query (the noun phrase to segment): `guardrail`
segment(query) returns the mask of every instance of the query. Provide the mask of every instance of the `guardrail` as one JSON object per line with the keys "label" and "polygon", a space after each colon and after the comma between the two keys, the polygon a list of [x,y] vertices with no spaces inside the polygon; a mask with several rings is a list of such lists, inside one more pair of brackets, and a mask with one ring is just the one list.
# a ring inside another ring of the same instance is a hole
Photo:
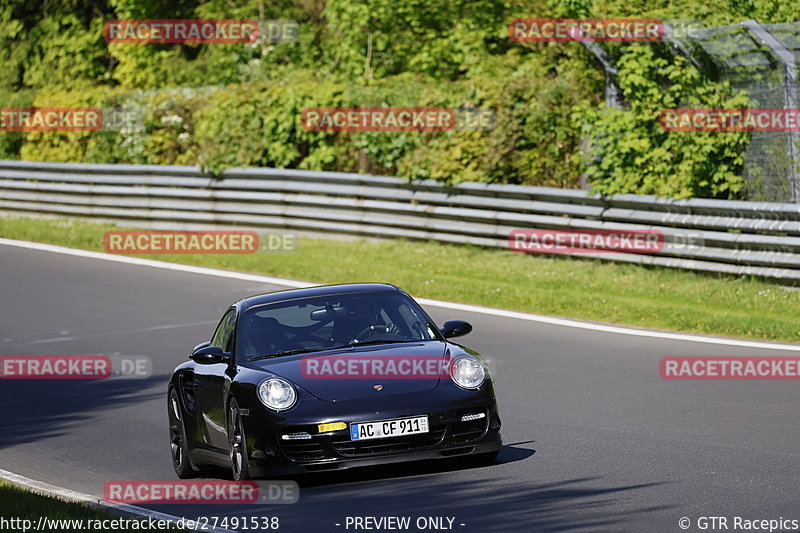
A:
{"label": "guardrail", "polygon": [[0,160],[0,211],[100,218],[134,226],[170,225],[184,228],[234,225],[306,233],[388,238],[420,239],[508,248],[510,231],[523,228],[589,230],[651,230],[663,232],[667,244],[659,253],[583,253],[570,255],[708,272],[765,277],[788,283],[800,282],[800,205],[695,199],[673,200],[641,195],[593,196],[584,191],[539,187],[476,183],[445,186],[433,180],[408,182],[398,178],[344,173],[273,169],[229,169],[216,177],[189,166],[82,164]]}

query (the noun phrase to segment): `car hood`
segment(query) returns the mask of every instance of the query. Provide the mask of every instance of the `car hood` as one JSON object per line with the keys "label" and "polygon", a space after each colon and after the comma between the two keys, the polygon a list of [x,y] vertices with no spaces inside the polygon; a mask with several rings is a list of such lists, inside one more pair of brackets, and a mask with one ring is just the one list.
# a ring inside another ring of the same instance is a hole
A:
{"label": "car hood", "polygon": [[[421,341],[411,343],[374,345],[308,353],[250,362],[248,364],[290,380],[320,399],[328,401],[340,401],[375,398],[377,393],[383,396],[423,392],[435,389],[440,381],[441,369],[449,358],[448,344],[441,341]],[[401,375],[400,371],[391,372],[391,362],[398,368],[406,370],[413,368],[419,369],[420,360],[430,365],[438,364],[437,371],[420,377],[418,372],[411,376]],[[373,361],[383,362],[388,373],[380,371],[380,367],[375,367]],[[348,371],[345,362],[353,361],[355,373]],[[373,372],[364,368],[378,370]],[[400,361],[406,361],[401,367]],[[417,367],[412,365],[417,360]]]}

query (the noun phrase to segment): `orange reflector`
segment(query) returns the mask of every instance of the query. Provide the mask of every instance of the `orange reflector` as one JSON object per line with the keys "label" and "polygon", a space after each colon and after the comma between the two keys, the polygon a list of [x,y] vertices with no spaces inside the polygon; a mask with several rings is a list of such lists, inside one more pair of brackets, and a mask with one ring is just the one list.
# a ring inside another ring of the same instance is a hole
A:
{"label": "orange reflector", "polygon": [[347,424],[343,422],[337,422],[333,423],[322,424],[318,425],[318,431],[321,433],[327,432],[347,429]]}

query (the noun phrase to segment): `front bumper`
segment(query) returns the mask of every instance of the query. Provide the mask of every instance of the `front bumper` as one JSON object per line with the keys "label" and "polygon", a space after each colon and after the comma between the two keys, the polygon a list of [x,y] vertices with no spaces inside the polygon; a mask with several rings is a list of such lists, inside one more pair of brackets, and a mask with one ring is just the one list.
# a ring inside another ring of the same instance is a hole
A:
{"label": "front bumper", "polygon": [[[501,422],[491,386],[482,391],[441,391],[437,394],[425,394],[425,402],[396,397],[385,397],[370,401],[325,402],[315,399],[297,407],[282,420],[262,413],[251,413],[244,422],[250,454],[250,467],[253,474],[259,476],[335,470],[406,461],[434,459],[497,452],[502,444],[500,433]],[[352,423],[386,420],[428,414],[430,433],[357,441],[350,441],[349,429],[319,433],[317,426],[324,423],[339,422]],[[281,435],[307,432],[312,438],[301,440],[283,440]],[[462,422],[462,416],[483,413],[483,418]]]}

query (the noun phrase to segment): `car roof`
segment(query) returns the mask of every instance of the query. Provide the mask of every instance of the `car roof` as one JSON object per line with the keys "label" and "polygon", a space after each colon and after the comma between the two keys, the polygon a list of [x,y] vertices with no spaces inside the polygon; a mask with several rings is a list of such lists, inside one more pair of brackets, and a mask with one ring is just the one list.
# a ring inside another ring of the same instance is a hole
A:
{"label": "car roof", "polygon": [[400,292],[399,288],[391,284],[385,283],[352,283],[348,284],[339,284],[309,287],[305,288],[283,290],[251,296],[243,299],[234,304],[241,312],[252,307],[275,302],[318,296],[359,292],[374,292],[378,291],[391,292]]}

